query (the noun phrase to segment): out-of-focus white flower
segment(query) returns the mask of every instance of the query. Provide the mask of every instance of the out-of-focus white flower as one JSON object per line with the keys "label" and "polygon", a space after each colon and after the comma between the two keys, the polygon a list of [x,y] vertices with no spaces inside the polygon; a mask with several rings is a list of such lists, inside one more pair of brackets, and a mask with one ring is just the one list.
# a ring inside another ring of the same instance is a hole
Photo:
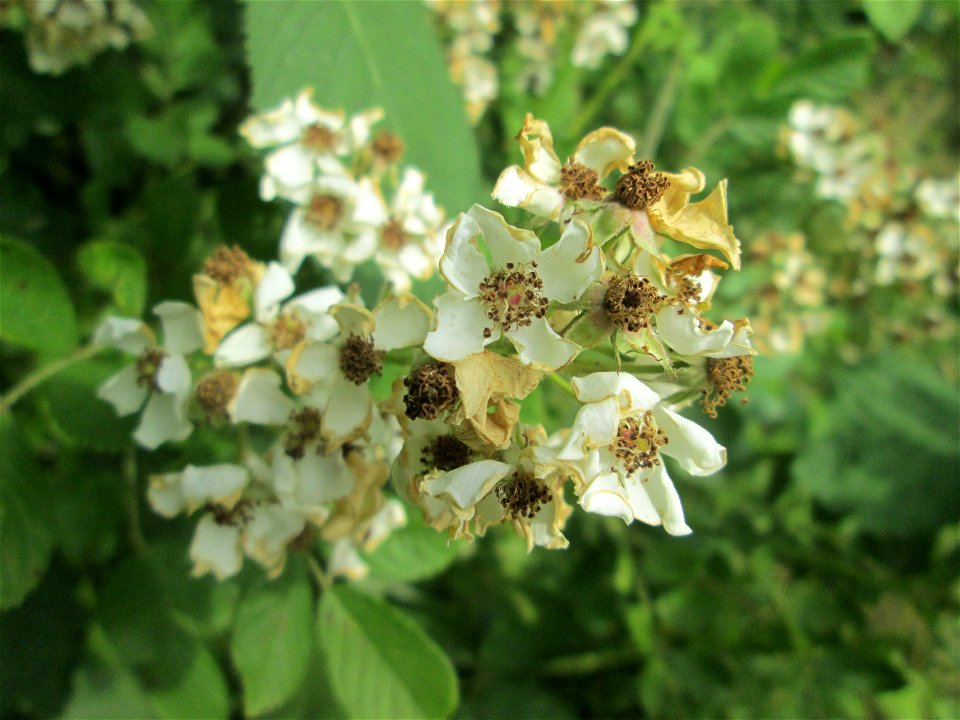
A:
{"label": "out-of-focus white flower", "polygon": [[143,448],[154,449],[166,441],[182,441],[191,434],[193,426],[186,416],[187,405],[192,389],[191,371],[184,357],[200,348],[203,343],[202,319],[197,309],[187,303],[167,301],[154,306],[153,312],[161,319],[164,340],[162,346],[157,346],[151,331],[140,320],[125,318],[109,318],[99,326],[94,336],[94,343],[114,347],[137,357],[136,361],[109,378],[98,390],[97,396],[113,405],[118,415],[123,416],[136,412],[146,403],[134,438]]}
{"label": "out-of-focus white flower", "polygon": [[886,224],[880,231],[875,239],[874,244],[878,257],[875,274],[875,281],[880,285],[890,285],[897,281],[922,280],[935,273],[941,265],[933,233],[927,226],[916,224],[908,227],[899,222],[893,221]]}
{"label": "out-of-focus white flower", "polygon": [[[541,253],[539,240],[533,232],[509,226],[499,214],[475,204],[468,213],[460,215],[450,232],[440,268],[451,289],[436,299],[437,316],[435,326],[424,341],[424,349],[435,358],[448,362],[462,359],[479,352],[503,334],[515,345],[522,362],[550,369],[560,368],[570,361],[580,349],[576,344],[559,336],[550,326],[545,316],[549,302],[569,303],[579,298],[590,283],[598,279],[603,269],[602,253],[592,243],[589,227],[577,221],[569,223],[559,241]],[[489,261],[481,248],[481,243],[489,254]]]}
{"label": "out-of-focus white flower", "polygon": [[922,211],[933,218],[953,218],[960,221],[960,176],[952,178],[927,178],[920,182],[915,191],[914,195]]}
{"label": "out-of-focus white flower", "polygon": [[632,0],[607,0],[595,4],[595,9],[588,16],[578,31],[571,57],[572,65],[593,69],[598,68],[607,55],[620,55],[625,52],[629,44],[628,30],[637,20],[636,8]]}

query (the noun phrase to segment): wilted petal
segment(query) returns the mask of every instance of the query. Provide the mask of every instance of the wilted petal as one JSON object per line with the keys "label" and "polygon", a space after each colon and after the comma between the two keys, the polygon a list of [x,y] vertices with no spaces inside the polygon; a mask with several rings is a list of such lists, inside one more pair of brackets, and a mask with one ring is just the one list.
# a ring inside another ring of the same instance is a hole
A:
{"label": "wilted petal", "polygon": [[692,421],[662,407],[658,407],[653,411],[657,423],[670,441],[660,449],[662,453],[675,458],[683,469],[692,475],[699,476],[709,475],[721,469],[726,464],[726,449],[718,443],[708,431]]}
{"label": "wilted petal", "polygon": [[475,505],[492,490],[497,483],[513,470],[513,466],[494,460],[481,460],[452,470],[437,477],[425,480],[422,486],[424,490],[434,497],[447,499],[461,510],[467,510]]}
{"label": "wilted petal", "polygon": [[582,139],[573,155],[573,159],[598,173],[600,179],[605,178],[615,167],[624,173],[631,163],[635,152],[635,142],[631,137],[613,128],[603,127],[590,133]]}
{"label": "wilted petal", "polygon": [[495,185],[492,196],[496,200],[509,207],[521,207],[539,216],[555,220],[559,218],[564,196],[556,189],[538,181],[522,169],[516,166],[512,166],[507,168],[502,172]]}
{"label": "wilted petal", "polygon": [[578,400],[585,403],[599,402],[612,397],[617,399],[622,416],[651,409],[661,400],[657,394],[634,376],[626,372],[597,372],[584,377],[576,377],[572,379],[572,387]]}
{"label": "wilted petal", "polygon": [[680,355],[698,355],[715,353],[728,346],[734,335],[734,325],[726,320],[717,328],[710,330],[702,330],[698,317],[690,309],[679,306],[668,306],[657,313],[656,327],[659,337]]}
{"label": "wilted petal", "polygon": [[198,524],[189,551],[190,559],[194,562],[193,575],[200,576],[208,572],[213,573],[218,580],[223,580],[239,572],[242,566],[242,554],[240,550],[240,530],[235,526],[218,524],[211,515],[205,515]]}
{"label": "wilted petal", "polygon": [[618,517],[629,525],[634,519],[635,513],[627,498],[625,489],[621,485],[619,478],[616,473],[605,473],[595,476],[580,497],[579,504],[588,512],[611,517]]}
{"label": "wilted petal", "polygon": [[475,245],[473,239],[481,234],[480,228],[474,219],[462,212],[447,234],[447,244],[439,264],[440,273],[449,283],[466,297],[470,298],[478,295],[480,285],[490,272],[488,264],[482,253]]}
{"label": "wilted petal", "polygon": [[304,342],[295,347],[286,364],[288,385],[295,394],[302,394],[310,390],[314,383],[325,380],[324,386],[328,386],[339,371],[339,356],[337,348],[328,343],[318,342]]}
{"label": "wilted petal", "polygon": [[614,441],[620,421],[620,416],[617,398],[609,397],[599,402],[591,402],[583,405],[578,412],[565,445],[557,457],[562,460],[575,460],[580,459],[593,449],[606,446]]}
{"label": "wilted petal", "polygon": [[518,355],[523,362],[543,369],[556,370],[568,364],[580,351],[580,347],[575,343],[558,335],[550,326],[545,318],[536,318],[530,325],[513,330],[506,333],[517,349]]}
{"label": "wilted petal", "polygon": [[523,264],[534,260],[540,251],[540,241],[532,231],[510,226],[500,214],[476,204],[469,210],[468,215],[477,223],[485,243],[491,254],[491,265],[495,268],[502,268],[508,263]]}
{"label": "wilted petal", "polygon": [[293,102],[289,99],[285,99],[278,109],[253,116],[241,125],[240,132],[253,147],[259,148],[272,146],[290,142],[298,138],[302,130],[301,124],[295,116]]}
{"label": "wilted petal", "polygon": [[267,569],[269,577],[276,577],[282,572],[285,562],[287,545],[302,532],[306,522],[304,516],[299,512],[288,510],[277,504],[255,506],[245,527],[243,543],[246,554]]}
{"label": "wilted petal", "polygon": [[637,519],[652,525],[662,525],[670,535],[686,535],[693,532],[685,522],[680,498],[662,463],[641,474],[637,474],[625,480],[629,501],[634,510]]}

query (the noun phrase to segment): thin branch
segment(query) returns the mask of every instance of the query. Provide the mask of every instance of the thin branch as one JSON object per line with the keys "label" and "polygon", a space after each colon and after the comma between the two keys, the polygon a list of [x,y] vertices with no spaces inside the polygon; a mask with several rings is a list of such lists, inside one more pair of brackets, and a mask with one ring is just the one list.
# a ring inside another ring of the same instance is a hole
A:
{"label": "thin branch", "polygon": [[7,412],[25,395],[33,389],[55,375],[76,363],[89,358],[104,349],[103,346],[91,344],[80,348],[72,354],[56,360],[29,373],[17,384],[0,397],[0,415]]}

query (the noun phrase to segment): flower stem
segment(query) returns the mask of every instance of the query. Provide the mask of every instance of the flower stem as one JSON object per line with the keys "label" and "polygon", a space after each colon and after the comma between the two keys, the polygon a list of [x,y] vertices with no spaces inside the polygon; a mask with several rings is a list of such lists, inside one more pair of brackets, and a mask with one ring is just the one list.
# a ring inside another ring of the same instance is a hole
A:
{"label": "flower stem", "polygon": [[661,86],[656,98],[653,111],[649,117],[643,135],[643,142],[639,158],[652,158],[656,155],[676,94],[676,87],[679,81],[683,64],[683,58],[679,46],[675,52],[666,80]]}
{"label": "flower stem", "polygon": [[0,397],[0,415],[9,411],[21,398],[43,382],[76,363],[89,358],[105,348],[100,345],[91,344],[80,348],[70,355],[60,358],[29,373],[13,387]]}
{"label": "flower stem", "polygon": [[574,398],[577,398],[572,388],[571,384],[557,373],[553,372],[548,374],[547,377],[553,382]]}
{"label": "flower stem", "polygon": [[323,569],[319,561],[313,554],[308,552],[306,555],[306,560],[319,590],[322,591],[329,589],[332,585],[332,580]]}
{"label": "flower stem", "polygon": [[122,464],[122,473],[127,485],[127,507],[128,539],[133,550],[138,553],[145,549],[146,545],[141,528],[139,506],[139,490],[137,478],[136,448],[130,447],[125,453]]}
{"label": "flower stem", "polygon": [[582,310],[563,327],[559,334],[562,337],[564,337],[566,333],[570,328],[584,317],[585,317],[588,312],[586,309]]}

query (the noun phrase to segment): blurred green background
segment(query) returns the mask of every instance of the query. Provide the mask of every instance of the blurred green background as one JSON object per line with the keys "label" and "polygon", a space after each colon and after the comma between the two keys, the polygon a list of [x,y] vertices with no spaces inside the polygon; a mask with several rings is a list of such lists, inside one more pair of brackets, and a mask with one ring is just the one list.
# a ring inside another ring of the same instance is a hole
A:
{"label": "blurred green background", "polygon": [[[630,133],[661,169],[702,168],[710,183],[729,177],[730,217],[745,248],[744,271],[724,278],[714,316],[753,316],[761,348],[748,405],[727,407],[716,421],[688,411],[729,449],[728,467],[716,477],[693,479],[672,468],[694,535],[680,539],[648,527],[577,513],[568,525],[569,551],[530,553],[513,533],[494,531],[473,546],[451,545],[414,523],[370,556],[371,576],[358,586],[411,616],[451,659],[460,680],[456,717],[787,717],[960,718],[960,447],[956,206],[946,219],[926,221],[910,195],[923,178],[944,179],[956,189],[960,142],[960,6],[955,2],[638,2],[627,51],[590,70],[569,63],[572,29],[558,35],[552,84],[539,96],[517,82],[523,68],[509,14],[486,55],[499,72],[499,93],[472,127],[443,61],[453,32],[421,3],[141,2],[152,32],[121,49],[106,49],[55,76],[30,68],[30,3],[0,3],[0,385],[6,393],[31,372],[70,356],[107,312],[138,316],[160,299],[190,299],[191,276],[216,244],[238,244],[259,259],[273,258],[287,208],[258,200],[259,157],[236,133],[241,120],[312,83],[319,104],[355,111],[378,104],[450,216],[488,198],[499,171],[520,159],[513,139],[527,110],[551,123],[561,158],[591,129],[608,124]],[[294,557],[283,579],[268,584],[257,567],[226,583],[190,578],[187,551],[193,523],[155,518],[143,500],[147,475],[183,466],[209,436],[147,454],[130,444],[131,425],[94,397],[97,385],[119,366],[99,355],[54,373],[1,418],[0,706],[5,717],[357,717],[330,688],[331,672],[307,614],[307,633],[291,632],[271,645],[277,627],[300,621],[304,567]],[[816,175],[790,155],[788,116],[798,99],[845,109],[858,123],[848,134],[879,143],[887,188],[865,207],[817,194]],[[875,236],[888,220],[930,228],[936,273],[877,283]],[[800,274],[777,280],[794,258],[819,272],[814,301],[797,295]],[[548,397],[533,412],[554,429],[562,424]],[[774,330],[793,337],[786,345],[771,342]]]}

